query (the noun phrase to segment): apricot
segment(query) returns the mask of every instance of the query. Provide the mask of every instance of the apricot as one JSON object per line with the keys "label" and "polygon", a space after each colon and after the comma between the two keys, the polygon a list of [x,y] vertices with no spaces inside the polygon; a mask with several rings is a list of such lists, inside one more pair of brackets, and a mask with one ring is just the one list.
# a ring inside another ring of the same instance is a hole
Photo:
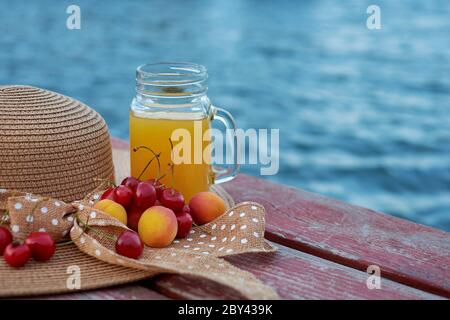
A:
{"label": "apricot", "polygon": [[172,210],[162,206],[154,206],[144,211],[144,212],[139,220],[138,227],[138,233],[141,239],[147,246],[157,248],[162,248],[170,245],[175,238],[177,233],[178,227],[176,216]]}
{"label": "apricot", "polygon": [[223,200],[219,196],[214,193],[210,192],[201,192],[194,195],[190,200],[189,205],[190,209],[190,213],[195,223],[199,225],[207,223],[215,219],[221,215],[225,212],[225,204]]}
{"label": "apricot", "polygon": [[97,202],[94,206],[94,208],[106,213],[111,216],[115,218],[121,222],[126,225],[127,223],[127,213],[124,207],[121,205],[109,199],[104,199]]}

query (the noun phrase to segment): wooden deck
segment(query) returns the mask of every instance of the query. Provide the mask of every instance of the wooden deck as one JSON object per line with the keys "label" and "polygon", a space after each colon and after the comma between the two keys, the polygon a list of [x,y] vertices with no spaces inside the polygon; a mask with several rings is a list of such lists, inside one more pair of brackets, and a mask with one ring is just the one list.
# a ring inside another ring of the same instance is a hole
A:
{"label": "wooden deck", "polygon": [[[450,298],[450,234],[370,210],[300,190],[268,182],[264,180],[240,174],[235,180],[224,184],[225,189],[238,201],[251,200],[264,204],[267,213],[265,237],[277,247],[278,251],[272,254],[247,254],[226,258],[233,264],[256,275],[261,280],[275,289],[282,299],[435,299]],[[198,280],[175,275],[162,275],[155,278],[129,285],[101,290],[47,297],[51,299],[192,299],[238,298],[211,283],[199,283]],[[381,269],[381,289],[368,289],[365,282],[368,277],[366,270],[369,265],[378,265]],[[113,139],[114,148],[128,148],[128,143]]]}

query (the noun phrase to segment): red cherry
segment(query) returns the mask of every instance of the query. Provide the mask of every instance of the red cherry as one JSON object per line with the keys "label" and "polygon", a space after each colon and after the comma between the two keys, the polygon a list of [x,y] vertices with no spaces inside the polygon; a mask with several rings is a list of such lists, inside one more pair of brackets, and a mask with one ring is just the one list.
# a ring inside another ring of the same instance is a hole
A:
{"label": "red cherry", "polygon": [[114,195],[115,188],[113,187],[111,187],[106,190],[105,190],[103,194],[101,195],[100,200],[109,199],[115,201],[115,193]]}
{"label": "red cherry", "polygon": [[163,191],[165,187],[164,186],[159,180],[154,179],[150,179],[145,181],[148,182],[152,184],[155,188],[157,195],[157,199],[160,199],[162,192]]}
{"label": "red cherry", "polygon": [[135,259],[138,259],[142,253],[144,247],[143,243],[136,232],[128,230],[126,230],[119,236],[116,242],[115,248],[117,253],[124,256]]}
{"label": "red cherry", "polygon": [[134,202],[139,208],[146,209],[154,205],[157,197],[156,195],[156,191],[154,187],[151,183],[145,182],[140,182],[137,187],[136,190],[134,197]]}
{"label": "red cherry", "polygon": [[185,204],[183,195],[179,192],[172,188],[168,188],[163,190],[161,196],[159,200],[163,206],[164,206],[171,209],[175,212],[181,211],[184,205]]}
{"label": "red cherry", "polygon": [[25,241],[25,244],[30,248],[31,254],[35,260],[40,261],[46,261],[50,259],[53,255],[56,249],[54,241],[50,235],[46,232],[31,232]]}
{"label": "red cherry", "polygon": [[178,229],[177,233],[176,238],[185,238],[188,234],[192,227],[192,224],[193,220],[190,214],[186,212],[182,212],[184,213],[179,214],[176,216],[178,225]]}
{"label": "red cherry", "polygon": [[128,187],[134,192],[140,181],[137,179],[131,176],[130,177],[126,177],[120,184]]}
{"label": "red cherry", "polygon": [[182,209],[174,214],[178,215],[182,215],[186,213],[190,214],[190,210],[191,212],[189,205],[184,205]]}
{"label": "red cherry", "polygon": [[138,230],[138,223],[141,216],[146,209],[143,209],[138,207],[133,203],[127,211],[127,226],[131,229],[137,232]]}
{"label": "red cherry", "polygon": [[0,256],[2,256],[6,247],[13,241],[13,238],[11,233],[8,229],[4,227],[0,227]]}
{"label": "red cherry", "polygon": [[12,267],[20,267],[24,266],[26,262],[30,259],[31,255],[31,251],[28,245],[19,243],[20,242],[11,242],[6,248],[4,252],[4,259],[8,265],[9,264]]}
{"label": "red cherry", "polygon": [[115,200],[114,201],[120,204],[125,208],[127,208],[131,203],[133,199],[133,192],[131,188],[124,185],[120,185],[115,188],[114,192],[114,196]]}

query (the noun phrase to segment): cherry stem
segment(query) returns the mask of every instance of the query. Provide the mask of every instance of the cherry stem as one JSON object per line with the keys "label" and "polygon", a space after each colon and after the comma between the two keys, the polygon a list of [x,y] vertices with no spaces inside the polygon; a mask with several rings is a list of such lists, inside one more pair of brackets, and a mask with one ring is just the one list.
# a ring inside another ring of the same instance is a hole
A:
{"label": "cherry stem", "polygon": [[87,230],[104,236],[108,239],[114,241],[118,240],[113,236],[107,233],[96,229],[88,225],[89,219],[89,215],[88,217],[86,221],[87,222],[83,222],[77,215],[77,220],[82,226],[83,224],[83,230],[82,234],[87,232],[85,231]]}
{"label": "cherry stem", "polygon": [[155,158],[157,158],[156,159],[158,163],[157,173],[157,177],[161,176],[160,175],[160,168],[161,166],[159,156],[160,158],[161,153],[156,154],[152,149],[147,147],[148,146],[140,146],[133,149],[133,152],[136,152],[142,148],[147,150],[151,152],[154,156],[147,164],[143,170],[140,174],[138,178],[139,181],[142,175],[143,175],[150,165]]}
{"label": "cherry stem", "polygon": [[74,240],[68,240],[70,241],[60,242],[55,245],[58,247],[59,247],[74,243]]}
{"label": "cherry stem", "polygon": [[169,136],[169,141],[171,148],[171,161],[168,165],[170,166],[171,173],[172,187],[173,189],[175,185],[174,168],[174,164],[172,160],[173,158],[173,152],[174,146],[173,148],[173,143],[170,137]]}
{"label": "cherry stem", "polygon": [[6,224],[7,224],[9,217],[9,212],[6,210],[4,214],[1,217],[0,222],[0,226]]}
{"label": "cherry stem", "polygon": [[147,164],[140,174],[137,179],[140,180],[142,176],[148,168],[154,159],[153,157]]}
{"label": "cherry stem", "polygon": [[76,220],[80,225],[82,227],[82,231],[80,235],[76,238],[68,241],[57,243],[56,246],[61,247],[59,246],[64,246],[70,244],[75,243],[75,240],[78,240],[82,235],[86,233],[87,230],[98,234],[104,236],[108,239],[112,241],[117,241],[117,238],[112,235],[105,232],[103,232],[92,227],[88,225],[90,217],[89,215],[84,223],[81,219],[77,213],[76,216]]}
{"label": "cherry stem", "polygon": [[117,241],[117,238],[114,236],[105,232],[99,230],[91,227],[89,226],[87,226],[87,230],[97,234],[103,236],[112,241]]}
{"label": "cherry stem", "polygon": [[76,239],[63,242],[58,243],[55,245],[59,246],[63,246],[69,244],[74,243],[74,241],[79,239],[85,233],[87,224],[89,220],[90,216],[89,215],[86,221],[86,224],[83,223],[79,217],[79,216],[77,213],[75,216],[78,223],[83,224],[83,231]]}
{"label": "cherry stem", "polygon": [[165,173],[159,177],[154,180],[157,181],[158,181],[165,177],[167,174]]}

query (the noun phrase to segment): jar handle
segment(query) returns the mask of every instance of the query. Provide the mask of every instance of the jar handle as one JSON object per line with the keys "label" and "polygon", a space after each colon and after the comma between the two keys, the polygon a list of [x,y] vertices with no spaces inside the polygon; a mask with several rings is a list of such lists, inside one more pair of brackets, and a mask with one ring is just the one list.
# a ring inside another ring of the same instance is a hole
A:
{"label": "jar handle", "polygon": [[232,180],[239,172],[240,166],[238,155],[238,146],[236,134],[236,127],[234,119],[230,113],[226,110],[215,106],[211,106],[211,120],[217,120],[222,123],[225,127],[226,137],[226,143],[231,143],[226,145],[227,155],[228,160],[228,153],[232,152],[233,163],[226,167],[222,166],[213,166],[212,168],[215,175],[214,184],[218,184]]}

